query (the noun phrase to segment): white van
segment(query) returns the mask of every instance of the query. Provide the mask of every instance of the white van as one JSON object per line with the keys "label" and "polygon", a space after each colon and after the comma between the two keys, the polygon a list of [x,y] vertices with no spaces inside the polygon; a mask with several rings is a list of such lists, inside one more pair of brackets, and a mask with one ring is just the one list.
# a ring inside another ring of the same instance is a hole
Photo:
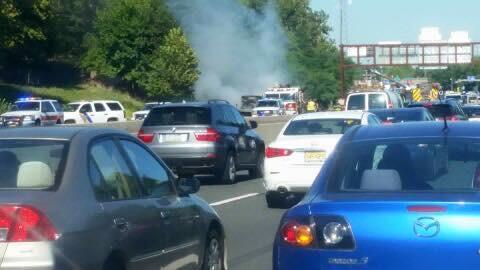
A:
{"label": "white van", "polygon": [[73,124],[96,123],[114,122],[121,121],[121,122],[126,121],[125,115],[125,111],[123,105],[117,101],[100,100],[98,101],[85,101],[69,103],[65,108],[64,119],[64,124]]}
{"label": "white van", "polygon": [[370,92],[360,92],[352,93],[347,96],[345,110],[348,111],[366,111],[374,109],[403,108],[403,103],[402,99],[399,94],[391,91],[372,91]]}

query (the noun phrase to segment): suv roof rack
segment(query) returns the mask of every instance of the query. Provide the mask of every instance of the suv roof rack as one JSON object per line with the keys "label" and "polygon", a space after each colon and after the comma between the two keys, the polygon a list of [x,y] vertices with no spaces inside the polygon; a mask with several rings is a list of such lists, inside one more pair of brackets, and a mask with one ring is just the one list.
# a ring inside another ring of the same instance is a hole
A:
{"label": "suv roof rack", "polygon": [[217,103],[230,104],[228,101],[220,99],[212,99],[207,101],[209,102],[207,103],[212,104]]}

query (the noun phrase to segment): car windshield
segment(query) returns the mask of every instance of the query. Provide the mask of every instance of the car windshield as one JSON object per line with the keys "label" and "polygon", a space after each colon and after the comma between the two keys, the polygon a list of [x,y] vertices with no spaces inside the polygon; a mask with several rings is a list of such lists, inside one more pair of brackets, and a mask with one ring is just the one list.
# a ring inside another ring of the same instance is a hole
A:
{"label": "car windshield", "polygon": [[441,107],[434,104],[434,105],[427,107],[431,114],[436,118],[442,118],[446,112],[446,116],[450,116],[455,115],[454,109],[452,106],[448,106],[448,110],[447,108],[445,113],[445,108],[441,108]]}
{"label": "car windshield", "polygon": [[384,111],[372,112],[376,115],[384,122],[387,121],[394,123],[406,122],[419,121],[423,121],[427,120],[425,116],[424,112],[417,110],[403,110],[399,111]]}
{"label": "car windshield", "polygon": [[280,95],[278,94],[267,94],[266,93],[265,98],[277,99],[280,98]]}
{"label": "car windshield", "polygon": [[157,106],[159,105],[157,104],[145,104],[143,108],[143,110],[144,110],[148,111]]}
{"label": "car windshield", "polygon": [[52,187],[61,176],[65,159],[67,147],[67,143],[62,141],[42,140],[0,140],[0,189],[42,189]]}
{"label": "car windshield", "polygon": [[76,112],[80,105],[81,104],[67,104],[64,108],[64,112]]}
{"label": "car windshield", "polygon": [[343,134],[351,127],[355,125],[359,125],[361,123],[359,119],[309,119],[307,120],[296,120],[291,122],[285,130],[283,134],[287,136],[310,135],[316,135],[339,134]]}
{"label": "car windshield", "polygon": [[206,125],[210,124],[211,120],[211,116],[210,109],[201,107],[166,107],[164,108],[157,108],[151,111],[144,123],[144,126],[157,126],[180,125]]}
{"label": "car windshield", "polygon": [[410,139],[406,140],[395,138],[385,140],[365,141],[346,144],[338,150],[335,160],[335,168],[329,180],[328,187],[329,192],[400,192],[423,191],[434,192],[457,191],[461,192],[480,191],[480,141],[457,138],[442,138],[435,139]]}
{"label": "car windshield", "polygon": [[16,102],[12,108],[13,111],[39,111],[40,109],[40,102]]}
{"label": "car windshield", "polygon": [[257,107],[278,107],[278,102],[273,100],[269,100],[271,101],[259,101]]}
{"label": "car windshield", "polygon": [[286,93],[284,94],[280,94],[280,98],[285,101],[289,101],[294,100],[294,94],[290,94]]}

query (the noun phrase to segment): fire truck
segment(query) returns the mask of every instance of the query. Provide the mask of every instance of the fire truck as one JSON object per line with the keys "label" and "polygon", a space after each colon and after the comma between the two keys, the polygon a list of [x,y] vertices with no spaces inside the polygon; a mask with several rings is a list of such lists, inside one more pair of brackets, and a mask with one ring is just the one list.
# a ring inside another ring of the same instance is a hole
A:
{"label": "fire truck", "polygon": [[304,99],[304,94],[303,90],[299,87],[281,86],[269,88],[266,91],[262,97],[272,99],[281,99],[284,105],[286,114],[289,115],[294,115],[303,113],[305,110],[305,105],[306,103]]}

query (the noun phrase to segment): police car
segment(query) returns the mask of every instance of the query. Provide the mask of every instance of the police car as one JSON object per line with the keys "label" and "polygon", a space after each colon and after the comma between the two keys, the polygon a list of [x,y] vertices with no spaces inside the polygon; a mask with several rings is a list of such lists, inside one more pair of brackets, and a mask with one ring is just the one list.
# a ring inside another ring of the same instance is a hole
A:
{"label": "police car", "polygon": [[0,116],[0,124],[4,126],[14,127],[21,126],[37,126],[61,124],[63,123],[63,110],[57,100],[45,100],[37,98],[23,98],[16,101],[9,112],[5,113]]}

